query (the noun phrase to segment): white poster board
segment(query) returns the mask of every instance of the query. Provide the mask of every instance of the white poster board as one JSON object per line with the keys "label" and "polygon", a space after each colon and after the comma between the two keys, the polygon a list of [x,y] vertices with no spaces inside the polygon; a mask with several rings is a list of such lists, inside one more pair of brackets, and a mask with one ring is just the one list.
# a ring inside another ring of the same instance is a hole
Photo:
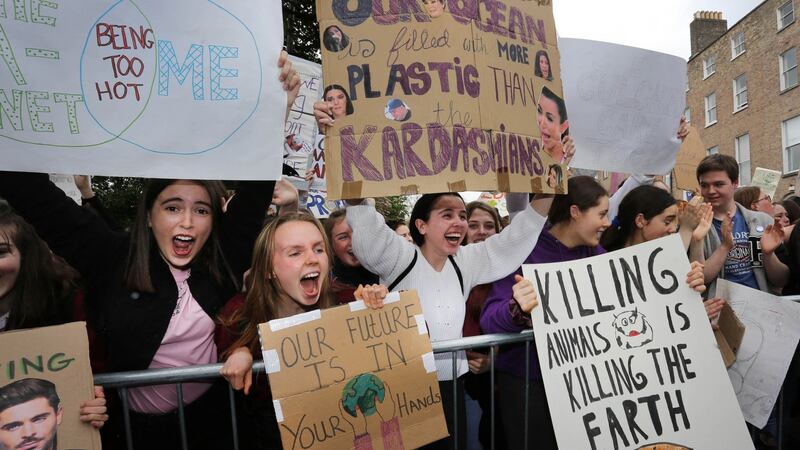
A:
{"label": "white poster board", "polygon": [[0,65],[0,155],[5,170],[149,177],[229,179],[277,179],[280,175],[280,155],[286,95],[278,81],[277,59],[283,42],[281,2],[204,1],[188,0],[142,0],[135,2],[103,0],[82,0],[78,2],[1,2],[3,19],[0,40],[3,56]]}
{"label": "white poster board", "polygon": [[321,173],[321,179],[315,179],[311,188],[324,190],[324,170],[315,169],[318,160],[324,161],[317,148],[318,132],[316,121],[313,114],[313,104],[322,97],[322,71],[320,65],[291,55],[291,60],[300,77],[301,86],[300,91],[287,119],[284,132],[286,140],[284,144],[283,162],[297,172],[299,177],[304,178],[308,170],[315,170],[315,173]]}
{"label": "white poster board", "polygon": [[54,183],[58,187],[69,197],[73,199],[78,205],[82,204],[81,198],[83,197],[75,184],[73,175],[63,174],[49,174],[50,181]]}
{"label": "white poster board", "polygon": [[579,168],[638,174],[666,174],[672,169],[680,143],[675,135],[685,103],[685,93],[687,84],[686,61],[674,56],[616,44],[581,39],[559,38],[564,96],[567,101],[570,130],[577,150],[571,166]]}
{"label": "white poster board", "polygon": [[737,355],[736,362],[727,370],[746,421],[760,428],[765,426],[776,402],[800,337],[800,304],[757,290],[725,280],[717,280],[716,295],[727,300],[745,327],[745,333]]}
{"label": "white poster board", "polygon": [[533,330],[552,420],[559,449],[639,449],[666,443],[696,449],[753,449],[748,433],[699,295],[688,287],[685,280],[690,268],[679,236],[674,235],[604,255],[562,263],[522,266],[525,277],[532,281],[538,292],[540,304],[532,313]]}

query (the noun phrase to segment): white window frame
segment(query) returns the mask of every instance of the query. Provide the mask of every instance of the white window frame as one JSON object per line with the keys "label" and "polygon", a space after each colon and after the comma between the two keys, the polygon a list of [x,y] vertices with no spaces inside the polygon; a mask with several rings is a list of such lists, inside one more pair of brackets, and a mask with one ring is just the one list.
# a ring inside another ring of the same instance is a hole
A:
{"label": "white window frame", "polygon": [[[783,121],[781,125],[782,137],[782,152],[784,171],[783,169],[784,174],[797,173],[800,168],[800,115],[799,115]],[[797,135],[792,142],[788,142],[788,125],[790,121],[798,127]],[[797,147],[798,157],[794,168],[790,167],[789,152],[790,147]]]}
{"label": "white window frame", "polygon": [[[751,182],[751,163],[750,140],[749,132],[735,138],[735,155],[739,168],[739,181],[740,185],[749,185]],[[743,145],[745,141],[746,139],[746,145]]]}
{"label": "white window frame", "polygon": [[731,47],[731,60],[735,59],[746,51],[745,39],[743,31],[739,31],[730,39]]}
{"label": "white window frame", "polygon": [[684,111],[683,115],[686,120],[687,123],[691,123],[691,109],[687,106]]}
{"label": "white window frame", "polygon": [[708,155],[717,154],[719,153],[719,147],[717,146],[713,146],[709,148],[706,151]]}
{"label": "white window frame", "polygon": [[[748,106],[747,93],[748,90],[747,85],[747,81],[746,74],[741,74],[733,80],[732,84],[733,88],[733,112],[735,113],[747,107]],[[744,81],[743,82],[743,87],[737,86],[740,80]]]}
{"label": "white window frame", "polygon": [[[705,123],[705,127],[708,127],[716,123],[717,123],[717,104],[716,99],[715,92],[710,93],[712,94],[707,95],[704,99]],[[709,99],[713,97],[713,106],[709,107]],[[710,116],[713,109],[713,120],[710,119]]]}
{"label": "white window frame", "polygon": [[[796,47],[792,47],[792,48],[786,51],[779,55],[780,85],[781,91],[794,87],[798,85],[798,78],[797,51]],[[794,66],[786,68],[785,66],[784,56],[790,53],[791,51],[794,55]],[[787,79],[786,74],[794,70],[795,76],[795,82],[791,85],[787,85],[786,80]]]}
{"label": "white window frame", "polygon": [[716,57],[713,55],[711,55],[704,59],[703,60],[703,79],[705,80],[716,72]]}
{"label": "white window frame", "polygon": [[[777,27],[778,31],[779,31],[794,23],[795,19],[793,0],[788,0],[782,4],[776,9],[777,23]],[[781,13],[781,9],[789,4],[790,9],[787,13],[783,14]]]}

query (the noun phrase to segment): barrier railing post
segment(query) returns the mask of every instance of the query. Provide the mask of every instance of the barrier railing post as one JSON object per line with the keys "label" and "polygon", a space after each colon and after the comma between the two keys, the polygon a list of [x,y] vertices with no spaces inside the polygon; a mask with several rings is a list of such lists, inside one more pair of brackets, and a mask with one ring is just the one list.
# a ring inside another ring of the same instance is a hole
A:
{"label": "barrier railing post", "polygon": [[176,385],[178,406],[179,420],[179,424],[182,450],[188,450],[188,442],[186,428],[186,424],[184,406],[183,396],[182,389],[182,383],[178,382]]}
{"label": "barrier railing post", "polygon": [[238,430],[235,403],[234,391],[232,385],[228,382],[229,400],[231,414],[232,434],[234,450],[239,450]]}
{"label": "barrier railing post", "polygon": [[458,392],[458,372],[457,367],[458,363],[456,350],[451,352],[452,359],[453,397],[453,430],[454,446],[455,450],[458,450],[459,446],[458,431],[458,415],[457,408],[458,400],[457,402]]}
{"label": "barrier railing post", "polygon": [[495,450],[495,413],[496,415],[495,406],[495,366],[494,362],[495,356],[495,346],[490,346],[490,383],[491,387],[490,392],[490,429],[491,449]]}
{"label": "barrier railing post", "polygon": [[132,431],[130,417],[128,397],[128,389],[123,386],[120,390],[120,395],[123,407],[123,417],[125,433],[126,444],[127,450],[133,450],[133,444]]}

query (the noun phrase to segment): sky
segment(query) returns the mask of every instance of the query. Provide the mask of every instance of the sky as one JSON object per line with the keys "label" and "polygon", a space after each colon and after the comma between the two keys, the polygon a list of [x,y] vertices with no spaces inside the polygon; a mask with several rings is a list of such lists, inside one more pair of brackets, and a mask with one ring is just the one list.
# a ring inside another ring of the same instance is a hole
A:
{"label": "sky", "polygon": [[554,15],[559,36],[565,37],[589,39],[617,43],[667,53],[686,59],[690,56],[690,46],[689,25],[696,11],[721,11],[729,27],[734,24],[763,1],[761,0],[607,0],[603,1],[585,0],[553,0]]}

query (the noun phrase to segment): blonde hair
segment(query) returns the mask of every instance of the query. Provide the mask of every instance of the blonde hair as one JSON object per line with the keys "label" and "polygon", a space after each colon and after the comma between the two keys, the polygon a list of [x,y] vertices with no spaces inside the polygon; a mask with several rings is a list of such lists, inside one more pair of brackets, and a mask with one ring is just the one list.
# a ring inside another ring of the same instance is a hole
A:
{"label": "blonde hair", "polygon": [[[277,307],[279,299],[286,294],[277,277],[269,275],[274,273],[273,258],[275,251],[275,238],[277,230],[281,225],[292,222],[306,222],[315,226],[322,236],[329,264],[331,260],[331,251],[329,242],[322,226],[318,220],[308,213],[294,212],[278,217],[263,228],[255,242],[250,274],[246,282],[246,296],[244,305],[229,318],[222,321],[223,325],[234,331],[238,336],[234,344],[222,354],[222,359],[227,358],[234,349],[247,346],[254,355],[260,355],[258,325],[277,318]],[[328,274],[320,274],[326,277],[322,283],[320,296],[316,306],[321,310],[334,305]]]}

